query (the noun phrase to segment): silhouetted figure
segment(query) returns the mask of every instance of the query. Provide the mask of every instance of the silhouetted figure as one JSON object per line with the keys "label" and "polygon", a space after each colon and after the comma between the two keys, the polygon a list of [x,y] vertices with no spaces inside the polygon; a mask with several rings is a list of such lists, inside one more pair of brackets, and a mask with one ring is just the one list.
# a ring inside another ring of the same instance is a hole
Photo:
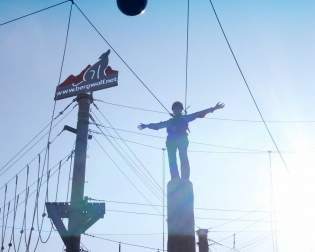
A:
{"label": "silhouetted figure", "polygon": [[106,77],[105,72],[106,69],[108,65],[109,60],[108,57],[110,53],[110,50],[108,50],[99,57],[99,61],[97,62],[93,65],[88,68],[83,77],[84,81],[96,81],[100,79],[104,79]]}
{"label": "silhouetted figure", "polygon": [[173,103],[172,108],[173,113],[173,117],[168,120],[157,123],[143,124],[142,123],[137,127],[141,130],[145,128],[156,130],[163,128],[167,128],[167,136],[166,145],[168,153],[169,167],[170,167],[171,179],[180,179],[179,172],[177,166],[176,153],[178,148],[181,165],[181,179],[189,179],[190,175],[190,167],[188,157],[187,155],[188,141],[187,133],[188,129],[188,123],[198,118],[202,118],[209,113],[211,113],[218,109],[222,109],[225,105],[222,103],[218,103],[213,107],[197,112],[191,114],[185,115],[182,114],[183,110],[183,104],[177,101]]}

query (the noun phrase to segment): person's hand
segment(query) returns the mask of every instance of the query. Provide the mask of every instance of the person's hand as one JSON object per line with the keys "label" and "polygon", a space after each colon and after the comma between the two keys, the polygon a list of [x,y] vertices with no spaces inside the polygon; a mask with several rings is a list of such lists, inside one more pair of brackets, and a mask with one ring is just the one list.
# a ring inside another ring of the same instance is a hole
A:
{"label": "person's hand", "polygon": [[138,125],[138,129],[141,130],[142,130],[148,126],[142,123]]}
{"label": "person's hand", "polygon": [[225,107],[225,104],[220,102],[218,102],[213,109],[216,110],[221,109]]}

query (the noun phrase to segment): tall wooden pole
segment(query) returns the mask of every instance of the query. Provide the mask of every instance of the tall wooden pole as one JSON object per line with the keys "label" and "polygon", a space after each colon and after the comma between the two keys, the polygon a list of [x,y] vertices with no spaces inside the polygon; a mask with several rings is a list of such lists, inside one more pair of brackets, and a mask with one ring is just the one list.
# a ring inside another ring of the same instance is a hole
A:
{"label": "tall wooden pole", "polygon": [[167,252],[196,252],[195,237],[194,209],[194,202],[193,187],[192,183],[188,180],[178,179],[179,180],[174,179],[169,182],[167,186],[167,212],[168,234],[168,239]]}
{"label": "tall wooden pole", "polygon": [[82,207],[84,204],[84,194],[85,174],[86,162],[87,142],[88,138],[89,116],[90,105],[92,100],[91,96],[88,94],[79,94],[77,97],[78,107],[79,107],[78,111],[77,132],[75,150],[74,163],[72,183],[71,200],[71,208],[70,212],[68,230],[70,234],[69,239],[66,250],[68,252],[80,252],[80,246],[81,230],[77,228],[82,221]]}

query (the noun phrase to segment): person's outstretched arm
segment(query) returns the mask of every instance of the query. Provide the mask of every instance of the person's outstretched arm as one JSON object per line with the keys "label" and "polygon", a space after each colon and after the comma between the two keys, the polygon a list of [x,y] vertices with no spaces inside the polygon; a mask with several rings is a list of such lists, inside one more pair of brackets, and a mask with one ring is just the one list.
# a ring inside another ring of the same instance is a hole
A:
{"label": "person's outstretched arm", "polygon": [[159,130],[159,129],[167,127],[167,125],[168,121],[161,121],[163,122],[156,123],[144,124],[142,123],[138,125],[138,129],[141,130],[147,128],[155,130]]}
{"label": "person's outstretched arm", "polygon": [[220,102],[219,102],[213,107],[211,107],[207,109],[190,114],[189,114],[185,116],[188,123],[189,122],[195,120],[197,118],[201,118],[205,117],[208,113],[212,113],[216,110],[224,108],[225,104]]}

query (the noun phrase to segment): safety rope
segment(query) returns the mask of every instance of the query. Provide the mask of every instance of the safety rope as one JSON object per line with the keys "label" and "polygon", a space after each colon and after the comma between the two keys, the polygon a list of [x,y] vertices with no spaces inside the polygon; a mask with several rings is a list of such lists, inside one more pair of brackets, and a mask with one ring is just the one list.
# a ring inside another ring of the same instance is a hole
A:
{"label": "safety rope", "polygon": [[218,24],[226,42],[230,52],[233,58],[238,70],[240,73],[244,83],[248,91],[256,109],[266,129],[269,136],[279,155],[279,156],[287,171],[288,172],[289,172],[287,164],[272,134],[266,121],[265,120],[263,115],[259,107],[253,94],[243,71],[241,68],[237,58],[231,45],[221,22],[215,8],[213,3],[212,0],[209,0],[211,6]]}
{"label": "safety rope", "polygon": [[11,237],[10,237],[8,252],[9,252],[11,248],[13,245],[14,244],[14,250],[16,250],[15,247],[16,247],[14,243],[14,238],[15,230],[14,231],[16,217],[17,205],[18,204],[17,199],[17,192],[18,180],[18,176],[16,176],[15,184],[14,195],[13,213],[12,224]]}
{"label": "safety rope", "polygon": [[186,115],[187,113],[187,102],[188,84],[188,73],[189,55],[189,34],[190,16],[190,0],[187,0],[187,14],[186,31],[186,50],[185,67],[185,98],[184,109]]}
{"label": "safety rope", "polygon": [[5,186],[4,195],[4,201],[2,210],[3,212],[2,219],[2,223],[1,238],[1,251],[5,250],[4,249],[4,237],[5,233],[4,235],[5,229],[4,231],[5,215],[5,210],[7,195],[7,185]]}

